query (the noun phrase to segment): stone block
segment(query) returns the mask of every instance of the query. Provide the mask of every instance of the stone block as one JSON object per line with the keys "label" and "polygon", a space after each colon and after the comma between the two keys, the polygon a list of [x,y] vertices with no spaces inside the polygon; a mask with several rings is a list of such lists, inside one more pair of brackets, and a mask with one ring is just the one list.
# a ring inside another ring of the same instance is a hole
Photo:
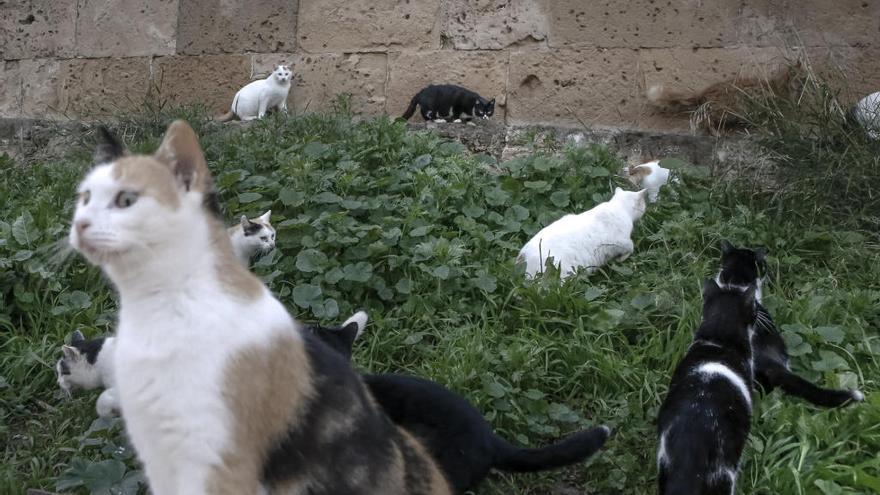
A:
{"label": "stone block", "polygon": [[21,76],[19,68],[19,62],[5,62],[0,61],[0,118],[8,118],[19,117],[21,110]]}
{"label": "stone block", "polygon": [[53,59],[31,59],[18,62],[22,83],[21,116],[29,118],[57,118],[65,116],[60,97],[61,63]]}
{"label": "stone block", "polygon": [[298,47],[307,52],[313,53],[398,50],[403,49],[429,49],[439,47],[439,30],[437,26],[441,0],[301,0],[299,4],[298,37]]}
{"label": "stone block", "polygon": [[637,64],[638,54],[636,50],[622,49],[559,49],[540,51],[521,51],[511,53],[508,87],[508,124],[542,124],[572,126],[631,126],[637,122],[641,106]]}
{"label": "stone block", "polygon": [[839,0],[832,2],[825,0],[775,0],[769,2],[768,16],[773,22],[774,31],[781,34],[770,37],[770,41],[778,45],[791,46],[795,45],[816,46],[877,45],[880,41],[880,2],[869,0]]}
{"label": "stone block", "polygon": [[840,98],[843,105],[851,105],[866,95],[880,90],[880,82],[877,77],[880,73],[880,46],[860,47],[833,47],[826,46],[807,48],[805,51],[811,67],[824,81],[841,90]]}
{"label": "stone block", "polygon": [[76,59],[62,61],[59,102],[66,113],[81,116],[96,116],[109,115],[122,111],[135,109],[142,105],[148,92],[150,79],[150,62],[148,57],[126,58]]}
{"label": "stone block", "polygon": [[370,115],[380,115],[384,113],[385,103],[385,83],[387,72],[387,55],[378,53],[360,53],[356,54],[261,54],[254,57],[254,78],[266,77],[277,64],[289,64],[294,74],[294,84],[288,97],[290,110],[299,113],[329,110],[338,94],[350,94],[352,107],[355,112]]}
{"label": "stone block", "polygon": [[179,103],[204,103],[210,112],[223,113],[228,111],[236,92],[250,81],[251,67],[251,55],[229,55],[176,56],[160,57],[153,60],[152,71],[152,84],[156,87],[160,97]]}
{"label": "stone block", "polygon": [[540,46],[546,45],[548,26],[546,0],[539,1],[531,0],[448,0],[444,5],[444,25],[441,37],[444,47],[449,44],[456,49],[466,50],[485,49],[501,49],[511,46],[535,45]]}
{"label": "stone block", "polygon": [[295,49],[297,16],[297,0],[180,0],[180,17],[178,27],[177,52],[183,54],[261,52],[291,52]]}
{"label": "stone block", "polygon": [[3,60],[14,60],[30,58],[68,57],[73,55],[73,41],[75,37],[77,2],[73,1],[39,0],[13,0],[0,3],[0,52]]}
{"label": "stone block", "polygon": [[689,116],[685,113],[674,115],[658,111],[648,103],[644,96],[647,89],[655,85],[662,85],[665,89],[687,92],[699,92],[716,83],[754,77],[763,78],[769,77],[795,59],[796,55],[777,48],[721,48],[699,49],[684,48],[666,49],[648,49],[639,51],[639,65],[643,81],[640,90],[639,98],[643,105],[638,124],[639,128],[654,129],[678,129],[683,130],[689,128]]}
{"label": "stone block", "polygon": [[794,57],[793,53],[788,53],[778,48],[720,48],[702,49],[677,48],[673,49],[657,49],[639,50],[639,64],[644,75],[645,89],[655,84],[661,84],[672,89],[699,91],[714,83],[746,77],[767,77],[787,63],[787,57]]}
{"label": "stone block", "polygon": [[178,0],[80,0],[77,15],[76,55],[86,57],[122,57],[168,55],[175,53],[178,16]]}
{"label": "stone block", "polygon": [[[407,52],[389,54],[389,75],[386,93],[387,100],[386,111],[393,116],[399,116],[405,111],[412,97],[424,87],[430,84],[456,84],[476,92],[487,99],[496,98],[496,107],[493,121],[505,122],[506,91],[508,68],[508,53],[499,51],[464,51],[440,50],[439,51]],[[418,114],[411,118],[413,122],[422,119]]]}
{"label": "stone block", "polygon": [[739,42],[737,25],[742,22],[745,0],[730,0],[714,2],[699,2],[692,0],[669,0],[662,2],[655,0],[636,0],[625,2],[617,0],[548,0],[550,23],[550,46],[624,48],[667,47],[719,47]]}

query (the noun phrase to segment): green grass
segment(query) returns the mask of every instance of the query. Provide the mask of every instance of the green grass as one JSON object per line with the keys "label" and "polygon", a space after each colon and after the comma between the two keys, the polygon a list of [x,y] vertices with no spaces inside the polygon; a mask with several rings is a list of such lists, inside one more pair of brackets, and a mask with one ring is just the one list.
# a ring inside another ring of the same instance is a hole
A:
{"label": "green grass", "polygon": [[[879,242],[876,232],[860,231],[857,223],[767,209],[768,200],[733,185],[716,185],[698,169],[674,162],[682,183],[663,191],[661,202],[651,207],[634,232],[635,255],[587,277],[526,282],[513,262],[520,246],[541,227],[566,212],[582,211],[611,196],[620,162],[603,147],[542,152],[498,165],[504,174],[487,171],[485,157],[470,156],[461,146],[383,119],[353,123],[346,113],[267,119],[239,131],[199,121],[203,144],[230,221],[243,213],[254,215],[272,207],[279,247],[254,267],[296,317],[306,321],[340,322],[357,308],[367,308],[372,319],[353,359],[363,370],[412,372],[444,384],[471,400],[505,437],[534,446],[579,428],[608,423],[616,432],[603,452],[585,465],[534,475],[497,475],[480,487],[480,494],[545,494],[558,485],[579,487],[586,493],[655,494],[655,418],[673,368],[689,343],[700,314],[701,280],[717,271],[720,239],[770,247],[773,282],[765,290],[765,300],[791,348],[794,370],[826,386],[859,387],[869,395],[866,403],[827,412],[775,393],[757,400],[752,438],[744,458],[739,493],[808,494],[874,493],[880,490],[880,396],[875,394],[880,376],[880,289]],[[0,447],[0,493],[21,494],[26,487],[91,486],[94,493],[136,492],[140,478],[117,423],[94,422],[94,394],[80,394],[67,401],[57,391],[53,369],[62,339],[75,328],[94,335],[111,331],[116,300],[100,274],[77,258],[58,255],[72,211],[73,187],[88,165],[89,149],[79,149],[57,163],[16,164],[0,157],[0,269]],[[133,150],[149,151],[157,146],[167,115],[125,119]]]}

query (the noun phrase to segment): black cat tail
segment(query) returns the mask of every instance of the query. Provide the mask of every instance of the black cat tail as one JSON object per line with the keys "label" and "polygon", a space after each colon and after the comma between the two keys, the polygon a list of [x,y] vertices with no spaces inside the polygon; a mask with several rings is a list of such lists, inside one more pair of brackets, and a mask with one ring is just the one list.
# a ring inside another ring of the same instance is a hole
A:
{"label": "black cat tail", "polygon": [[414,113],[420,101],[421,91],[412,98],[410,103],[407,109],[404,113],[400,118],[404,120],[408,120]]}
{"label": "black cat tail", "polygon": [[858,391],[828,389],[820,387],[800,377],[788,370],[783,368],[776,371],[771,375],[773,380],[786,394],[802,398],[818,406],[831,408],[840,406],[850,401],[861,401],[865,398],[862,393]]}
{"label": "black cat tail", "polygon": [[610,434],[610,429],[605,426],[599,426],[586,431],[579,432],[566,437],[558,442],[542,448],[532,449],[517,447],[499,437],[495,436],[495,458],[493,462],[493,467],[504,471],[523,472],[536,471],[556,468],[580,462],[595,454],[604,445]]}

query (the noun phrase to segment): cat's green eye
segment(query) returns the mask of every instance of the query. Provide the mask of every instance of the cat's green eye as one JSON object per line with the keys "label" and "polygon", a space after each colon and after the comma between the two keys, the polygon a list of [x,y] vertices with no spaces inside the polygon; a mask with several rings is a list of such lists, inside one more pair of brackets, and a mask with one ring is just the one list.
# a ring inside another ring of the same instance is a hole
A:
{"label": "cat's green eye", "polygon": [[88,204],[90,199],[90,192],[88,191],[84,191],[79,194],[82,203],[84,206]]}
{"label": "cat's green eye", "polygon": [[120,208],[125,208],[129,207],[137,201],[138,197],[138,193],[131,191],[120,191],[115,200],[115,205]]}

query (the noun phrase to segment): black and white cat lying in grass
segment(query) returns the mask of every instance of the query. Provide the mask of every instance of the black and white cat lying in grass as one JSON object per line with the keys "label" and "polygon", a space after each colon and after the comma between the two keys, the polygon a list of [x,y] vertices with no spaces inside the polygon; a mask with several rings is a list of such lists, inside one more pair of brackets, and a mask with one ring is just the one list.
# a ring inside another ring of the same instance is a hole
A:
{"label": "black and white cat lying in grass", "polygon": [[740,459],[749,432],[752,408],[753,359],[750,341],[756,316],[755,286],[747,286],[744,291],[739,288],[720,288],[714,280],[706,280],[704,285],[702,321],[689,348],[675,369],[668,392],[659,412],[657,457],[659,493],[663,495],[734,494]]}
{"label": "black and white cat lying in grass", "polygon": [[81,332],[77,330],[71,335],[70,344],[62,346],[63,357],[56,363],[57,381],[62,390],[69,395],[75,389],[82,389],[89,390],[99,388],[104,388],[96,402],[96,411],[100,417],[111,416],[118,413],[118,400],[115,389],[112,357],[115,339],[111,337],[102,337],[86,340]]}
{"label": "black and white cat lying in grass", "polygon": [[826,407],[838,407],[849,401],[862,401],[865,395],[857,390],[839,390],[822,388],[796,375],[790,370],[789,359],[786,346],[769,313],[761,304],[762,271],[766,263],[765,257],[768,252],[763,248],[751,249],[737,248],[727,241],[722,241],[721,269],[715,281],[722,287],[743,289],[753,285],[757,288],[757,317],[754,337],[752,341],[755,367],[755,381],[768,393],[778,386],[787,394],[800,397],[816,405]]}
{"label": "black and white cat lying in grass", "polygon": [[429,85],[417,93],[412,99],[407,109],[401,118],[407,120],[413,115],[418,105],[424,120],[433,120],[438,123],[447,122],[459,122],[463,120],[482,119],[489,119],[494,113],[495,99],[487,100],[476,93],[460,86],[452,85]]}
{"label": "black and white cat lying in grass", "polygon": [[[392,421],[411,433],[422,442],[451,483],[454,493],[462,494],[474,488],[494,469],[511,472],[531,472],[552,469],[584,461],[598,451],[605,443],[610,433],[608,426],[600,426],[570,435],[555,443],[542,448],[529,449],[515,446],[495,434],[490,425],[469,402],[457,394],[431,381],[415,377],[395,374],[363,374],[362,376],[372,395]],[[363,331],[368,316],[363,312],[358,312],[338,328],[311,326],[307,330],[350,359],[352,344]]]}

